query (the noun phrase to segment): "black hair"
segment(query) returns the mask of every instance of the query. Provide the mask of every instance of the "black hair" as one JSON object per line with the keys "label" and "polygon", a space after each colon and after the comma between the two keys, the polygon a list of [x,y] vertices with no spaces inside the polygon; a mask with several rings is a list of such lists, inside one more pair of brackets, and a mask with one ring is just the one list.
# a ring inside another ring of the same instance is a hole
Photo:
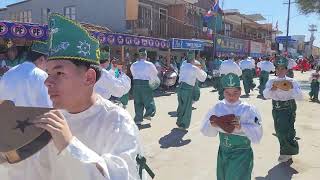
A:
{"label": "black hair", "polygon": [[102,72],[102,70],[100,66],[95,64],[93,64],[89,62],[85,62],[77,60],[70,60],[72,63],[78,67],[85,67],[87,70],[91,68],[92,69],[96,72],[96,82],[100,79]]}
{"label": "black hair", "polygon": [[47,56],[38,52],[30,51],[29,51],[27,56],[27,60],[31,62],[35,62],[36,60],[42,56]]}
{"label": "black hair", "polygon": [[103,64],[111,60],[107,59],[103,59],[105,60],[100,60],[100,64]]}

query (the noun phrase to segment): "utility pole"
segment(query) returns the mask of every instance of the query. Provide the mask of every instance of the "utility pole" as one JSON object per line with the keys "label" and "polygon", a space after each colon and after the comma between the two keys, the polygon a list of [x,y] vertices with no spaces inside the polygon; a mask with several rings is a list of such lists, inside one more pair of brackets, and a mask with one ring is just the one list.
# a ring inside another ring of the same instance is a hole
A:
{"label": "utility pole", "polygon": [[291,4],[291,0],[289,0],[288,5],[288,10],[287,25],[286,37],[285,46],[285,51],[288,52],[289,37],[289,33],[290,21],[290,14]]}
{"label": "utility pole", "polygon": [[312,55],[313,47],[313,43],[315,39],[314,34],[317,30],[317,26],[314,24],[313,24],[309,25],[309,27],[308,32],[309,30],[311,34],[310,39],[310,55]]}

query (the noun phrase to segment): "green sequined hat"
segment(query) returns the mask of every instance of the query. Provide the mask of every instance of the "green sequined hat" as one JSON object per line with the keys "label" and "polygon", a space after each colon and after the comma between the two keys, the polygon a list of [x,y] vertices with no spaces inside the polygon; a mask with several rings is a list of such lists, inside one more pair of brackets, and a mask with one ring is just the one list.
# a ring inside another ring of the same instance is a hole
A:
{"label": "green sequined hat", "polygon": [[139,55],[142,56],[147,56],[147,50],[145,48],[141,48],[140,50],[139,48]]}
{"label": "green sequined hat", "polygon": [[44,55],[48,55],[49,51],[48,47],[48,43],[47,42],[39,41],[34,41],[31,47],[31,51],[39,53]]}
{"label": "green sequined hat", "polygon": [[236,74],[230,73],[226,75],[222,78],[222,85],[224,89],[227,88],[239,88],[240,86],[240,79]]}
{"label": "green sequined hat", "polygon": [[286,67],[287,69],[288,63],[288,59],[282,56],[280,56],[276,57],[276,59],[274,65],[277,67]]}
{"label": "green sequined hat", "polygon": [[61,15],[54,13],[52,13],[49,18],[49,28],[50,32],[49,43],[49,55],[48,60],[59,60],[64,59],[80,61],[87,62],[94,64],[100,64],[100,51],[99,44],[98,40],[93,37],[78,23]]}

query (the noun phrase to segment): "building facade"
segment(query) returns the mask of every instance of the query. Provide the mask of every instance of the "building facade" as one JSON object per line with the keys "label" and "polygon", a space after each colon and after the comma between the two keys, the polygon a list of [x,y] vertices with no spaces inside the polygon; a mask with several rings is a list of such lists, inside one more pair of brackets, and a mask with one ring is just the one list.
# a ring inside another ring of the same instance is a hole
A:
{"label": "building facade", "polygon": [[126,32],[126,9],[123,7],[126,7],[126,0],[92,0],[88,1],[80,0],[27,0],[7,6],[4,10],[0,11],[0,18],[6,20],[22,22],[29,23],[35,23],[46,24],[49,13],[57,13],[62,14],[70,18],[81,22],[85,22],[110,28],[114,32]]}

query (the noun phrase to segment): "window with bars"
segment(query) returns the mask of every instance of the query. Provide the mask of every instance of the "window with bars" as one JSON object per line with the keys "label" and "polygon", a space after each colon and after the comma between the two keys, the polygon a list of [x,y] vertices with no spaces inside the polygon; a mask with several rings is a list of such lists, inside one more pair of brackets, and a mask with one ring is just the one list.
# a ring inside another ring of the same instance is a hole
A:
{"label": "window with bars", "polygon": [[48,8],[42,8],[41,11],[41,23],[43,24],[47,24],[48,18],[48,17],[50,14],[50,9]]}
{"label": "window with bars", "polygon": [[14,13],[11,15],[11,19],[14,21],[17,21],[27,23],[31,23],[32,21],[32,11],[30,10],[26,10],[28,11],[22,11],[18,13]]}
{"label": "window with bars", "polygon": [[138,28],[147,28],[151,30],[152,30],[152,6],[145,5],[143,4],[139,4],[138,15]]}
{"label": "window with bars", "polygon": [[76,20],[76,7],[74,6],[67,6],[69,7],[65,7],[64,10],[64,15],[69,18],[73,20]]}

